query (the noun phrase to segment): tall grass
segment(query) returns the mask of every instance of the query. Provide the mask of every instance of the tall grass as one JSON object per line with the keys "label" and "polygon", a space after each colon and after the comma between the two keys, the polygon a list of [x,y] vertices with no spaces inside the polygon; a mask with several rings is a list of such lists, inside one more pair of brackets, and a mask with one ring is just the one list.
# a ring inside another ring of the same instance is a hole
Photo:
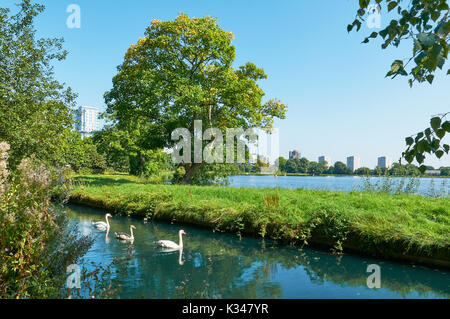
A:
{"label": "tall grass", "polygon": [[449,243],[450,223],[450,198],[429,198],[401,193],[395,195],[388,192],[352,192],[348,193],[298,189],[262,189],[168,185],[153,185],[134,182],[133,178],[108,176],[84,176],[76,178],[77,183],[72,195],[72,201],[108,210],[114,213],[131,216],[146,217],[174,222],[189,223],[217,230],[273,238],[287,243],[299,245],[315,244],[330,247],[336,254],[345,251],[356,251],[375,256],[395,258],[433,264],[450,265]]}

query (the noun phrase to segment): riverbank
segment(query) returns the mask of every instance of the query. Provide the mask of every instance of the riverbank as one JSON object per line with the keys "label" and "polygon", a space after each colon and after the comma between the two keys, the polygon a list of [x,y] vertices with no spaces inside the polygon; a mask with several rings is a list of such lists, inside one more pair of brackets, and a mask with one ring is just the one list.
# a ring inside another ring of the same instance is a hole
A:
{"label": "riverbank", "polygon": [[190,224],[221,231],[272,238],[291,244],[320,246],[330,248],[336,252],[353,252],[365,255],[441,267],[450,268],[450,198],[426,198],[419,196],[352,192],[348,193],[298,189],[250,189],[226,187],[210,187],[148,184],[137,178],[128,176],[98,175],[96,176],[76,176],[71,202],[102,209],[117,214]]}

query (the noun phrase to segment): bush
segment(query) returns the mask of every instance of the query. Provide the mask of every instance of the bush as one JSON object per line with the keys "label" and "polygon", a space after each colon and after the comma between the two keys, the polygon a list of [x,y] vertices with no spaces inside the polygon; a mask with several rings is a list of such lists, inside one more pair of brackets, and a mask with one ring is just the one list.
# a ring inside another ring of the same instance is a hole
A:
{"label": "bush", "polygon": [[75,263],[88,250],[92,242],[90,238],[78,235],[77,229],[73,227],[68,227],[68,219],[66,214],[58,205],[54,205],[51,201],[52,196],[62,204],[66,199],[71,186],[65,186],[67,181],[63,170],[57,171],[52,175],[43,164],[37,164],[33,159],[23,159],[15,172],[10,172],[7,166],[9,145],[3,141],[0,145],[0,297],[5,298],[53,298],[60,297],[66,278],[66,266]]}

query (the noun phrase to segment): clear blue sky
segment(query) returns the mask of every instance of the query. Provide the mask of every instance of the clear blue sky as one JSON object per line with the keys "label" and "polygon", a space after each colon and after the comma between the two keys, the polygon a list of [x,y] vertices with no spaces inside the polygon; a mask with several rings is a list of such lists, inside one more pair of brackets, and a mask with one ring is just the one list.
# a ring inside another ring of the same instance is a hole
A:
{"label": "clear blue sky", "polygon": [[[250,61],[265,69],[269,78],[260,83],[268,98],[277,97],[289,106],[286,119],[275,122],[280,131],[281,155],[287,157],[289,150],[297,149],[311,161],[322,155],[329,155],[333,161],[345,161],[347,155],[358,155],[361,159],[361,165],[374,168],[378,156],[387,155],[396,161],[404,148],[404,137],[425,129],[431,115],[450,111],[450,79],[443,70],[438,72],[433,85],[421,84],[410,89],[405,78],[389,79],[385,75],[394,59],[410,57],[410,44],[382,51],[378,39],[370,44],[361,44],[363,37],[373,31],[363,24],[362,32],[347,34],[346,26],[355,16],[357,0],[286,1],[246,0],[182,0],[178,1],[128,0],[50,0],[40,2],[46,5],[46,11],[36,20],[40,35],[48,37],[64,37],[69,55],[65,61],[56,65],[56,76],[79,94],[77,104],[96,106],[104,110],[103,94],[111,87],[111,80],[128,47],[140,38],[152,19],[166,20],[175,18],[180,11],[192,16],[210,15],[217,18],[222,28],[235,34],[236,67]],[[66,7],[71,3],[81,6],[81,29],[68,29]],[[427,164],[435,166],[450,166],[450,158],[447,154],[442,160],[430,159]],[[17,0],[2,0],[2,6],[12,7]],[[382,12],[381,27],[388,21],[386,14]]]}

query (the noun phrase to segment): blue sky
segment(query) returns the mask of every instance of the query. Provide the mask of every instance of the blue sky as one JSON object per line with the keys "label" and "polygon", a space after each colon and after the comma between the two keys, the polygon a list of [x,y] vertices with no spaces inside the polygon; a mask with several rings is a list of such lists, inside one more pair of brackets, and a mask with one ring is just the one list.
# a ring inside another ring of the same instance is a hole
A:
{"label": "blue sky", "polygon": [[[311,161],[322,155],[329,155],[332,161],[345,161],[347,156],[356,155],[361,158],[361,165],[374,168],[378,156],[385,155],[397,160],[404,149],[404,138],[425,128],[431,115],[450,111],[449,77],[439,69],[433,85],[419,84],[410,89],[405,78],[389,79],[385,75],[394,59],[410,57],[411,46],[408,42],[396,49],[381,50],[379,41],[361,45],[363,37],[373,31],[364,25],[359,33],[347,33],[345,26],[354,19],[357,0],[290,1],[242,0],[183,0],[179,1],[125,0],[51,0],[42,2],[47,9],[37,20],[39,35],[47,37],[64,37],[69,56],[64,62],[56,64],[56,76],[79,94],[77,104],[96,106],[104,110],[103,94],[111,88],[111,80],[128,47],[141,37],[152,19],[166,20],[175,18],[180,11],[194,17],[208,15],[218,18],[221,28],[235,33],[236,67],[249,61],[265,69],[269,79],[259,82],[269,98],[277,97],[289,106],[286,119],[275,121],[280,133],[280,155],[287,157],[289,150],[297,149]],[[67,7],[71,4],[78,4],[81,9],[81,29],[70,29],[66,27]],[[426,163],[435,166],[450,166],[450,158],[447,154],[440,160],[430,158]],[[2,0],[2,6],[12,7],[17,0]],[[381,26],[388,22],[387,14],[382,11]]]}

